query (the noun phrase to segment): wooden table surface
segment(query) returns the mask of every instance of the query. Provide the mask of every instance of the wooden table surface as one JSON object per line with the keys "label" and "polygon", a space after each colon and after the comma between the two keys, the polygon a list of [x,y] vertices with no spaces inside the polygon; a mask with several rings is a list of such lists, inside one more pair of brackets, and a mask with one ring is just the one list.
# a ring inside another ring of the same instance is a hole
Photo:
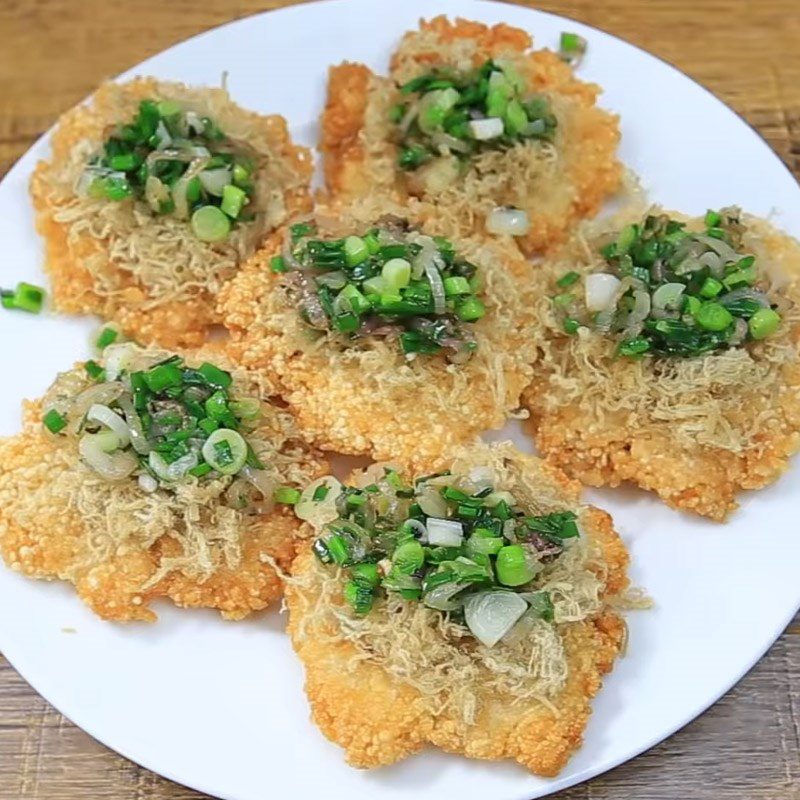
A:
{"label": "wooden table surface", "polygon": [[[291,4],[291,0],[143,0],[129,4],[95,0],[0,0],[0,177],[58,115],[89,93],[100,81],[193,34],[232,19],[259,11]],[[720,96],[756,127],[796,175],[800,175],[800,2],[793,0],[565,0],[525,4],[573,17],[616,34],[670,61]],[[616,770],[557,796],[566,800],[684,800],[800,800],[800,620],[799,616],[755,669],[716,706],[671,739]],[[0,656],[0,800],[200,800],[200,794],[168,782],[109,751],[74,726],[35,694]],[[693,124],[676,109],[676,124]]]}

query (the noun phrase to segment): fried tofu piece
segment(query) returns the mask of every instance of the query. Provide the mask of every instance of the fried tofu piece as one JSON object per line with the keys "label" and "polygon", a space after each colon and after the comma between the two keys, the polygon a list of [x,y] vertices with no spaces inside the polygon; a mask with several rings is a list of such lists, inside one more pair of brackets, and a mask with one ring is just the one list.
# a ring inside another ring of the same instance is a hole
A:
{"label": "fried tofu piece", "polygon": [[[647,357],[637,360],[615,356],[616,340],[582,328],[575,336],[565,336],[549,295],[558,294],[554,281],[571,269],[583,274],[598,269],[597,240],[580,234],[558,256],[542,268],[550,274],[550,288],[539,300],[538,309],[544,332],[534,381],[524,394],[524,405],[531,411],[530,426],[540,452],[568,474],[589,485],[615,487],[627,481],[655,493],[670,506],[723,522],[738,505],[740,491],[762,488],[775,481],[787,468],[790,458],[800,447],[800,244],[761,220],[744,216],[743,252],[753,253],[768,296],[778,303],[783,320],[777,333],[764,340],[691,358]],[[701,228],[699,219],[689,223]]]}
{"label": "fried tofu piece", "polygon": [[[601,87],[578,80],[570,67],[549,50],[532,50],[532,41],[527,32],[502,24],[492,27],[461,19],[451,22],[442,16],[421,23],[419,30],[406,33],[392,57],[389,78],[379,77],[362,64],[346,63],[330,68],[326,107],[322,115],[320,149],[323,155],[327,191],[335,196],[354,197],[380,192],[402,200],[411,194],[436,205],[453,234],[483,232],[486,215],[495,207],[508,206],[527,211],[530,221],[530,232],[516,240],[528,255],[552,249],[563,241],[576,221],[595,215],[604,201],[619,188],[623,171],[616,155],[620,135],[617,117],[595,105]],[[490,150],[471,158],[466,171],[457,169],[454,156],[438,158],[414,171],[405,172],[397,166],[398,149],[389,109],[404,98],[397,87],[437,66],[477,67],[490,58],[511,62],[532,93],[546,96],[558,121],[553,143],[520,143],[502,150]]]}
{"label": "fried tofu piece", "polygon": [[[225,619],[240,619],[267,606],[282,594],[282,584],[273,566],[286,570],[294,555],[299,524],[290,509],[282,506],[248,515],[226,504],[225,492],[233,479],[224,477],[146,492],[135,475],[116,482],[104,480],[81,461],[75,436],[51,435],[42,424],[42,413],[64,385],[85,389],[85,372],[81,365],[62,375],[43,400],[26,403],[22,433],[0,441],[0,553],[8,567],[28,577],[72,582],[82,600],[102,618],[115,621],[156,620],[151,601],[168,597],[176,606],[217,608]],[[301,487],[327,469],[319,455],[300,442],[290,415],[265,401],[258,425],[247,438],[255,448],[270,455],[269,465],[278,480]],[[241,373],[235,376],[235,387],[250,390],[253,385]]]}
{"label": "fried tofu piece", "polygon": [[[501,643],[490,649],[475,641],[465,628],[417,602],[378,599],[368,615],[356,618],[340,596],[341,577],[334,568],[322,565],[305,544],[294,563],[285,596],[290,615],[289,634],[306,671],[306,689],[314,720],[326,737],[343,747],[348,763],[360,769],[388,765],[421,750],[428,744],[475,759],[513,759],[538,775],[554,777],[581,744],[592,701],[622,648],[626,637],[624,622],[612,606],[627,589],[628,555],[607,514],[593,507],[579,506],[578,515],[585,550],[567,569],[575,587],[586,578],[598,580],[599,592],[581,619],[562,620],[557,610],[555,624],[543,623],[555,638],[556,663],[565,669],[543,692],[542,672],[550,673],[532,654]],[[457,451],[455,459],[445,459],[458,474],[460,464],[493,465],[502,479],[498,486],[522,496],[539,513],[578,505],[578,486],[542,460],[520,454],[508,443],[495,446],[479,445]],[[525,662],[532,671],[521,688],[503,679]]]}
{"label": "fried tofu piece", "polygon": [[[192,87],[142,77],[125,84],[106,83],[85,103],[63,114],[51,139],[52,156],[38,163],[29,187],[36,213],[36,225],[46,244],[45,267],[50,279],[53,304],[57,311],[70,314],[95,314],[118,323],[127,335],[145,344],[157,343],[165,347],[196,347],[204,344],[209,326],[216,324],[215,298],[222,285],[235,274],[240,263],[252,254],[264,237],[291,216],[310,208],[309,186],[313,169],[310,151],[291,142],[285,120],[277,115],[263,116],[236,106],[224,89]],[[211,245],[196,238],[188,223],[170,214],[155,216],[144,201],[94,199],[78,189],[88,161],[102,151],[103,142],[117,126],[134,120],[141,100],[174,101],[199,116],[213,119],[229,139],[250,154],[255,164],[255,220],[237,225],[225,241]]]}
{"label": "fried tofu piece", "polygon": [[[318,447],[343,453],[419,464],[433,457],[447,444],[472,439],[477,432],[500,427],[518,406],[521,391],[531,379],[535,345],[531,268],[511,243],[478,239],[452,239],[458,253],[477,265],[485,283],[486,316],[471,326],[478,348],[465,364],[448,364],[444,356],[419,354],[412,360],[405,357],[396,339],[365,336],[356,342],[344,343],[336,334],[310,330],[284,289],[286,277],[270,272],[270,260],[281,253],[281,236],[275,236],[242,270],[222,293],[221,315],[231,335],[227,351],[234,362],[261,373],[274,382],[295,415],[302,432]],[[319,225],[333,226],[333,237],[363,232],[385,214],[396,214],[421,225],[424,234],[442,233],[438,220],[416,204],[405,208],[378,199],[317,209]]]}

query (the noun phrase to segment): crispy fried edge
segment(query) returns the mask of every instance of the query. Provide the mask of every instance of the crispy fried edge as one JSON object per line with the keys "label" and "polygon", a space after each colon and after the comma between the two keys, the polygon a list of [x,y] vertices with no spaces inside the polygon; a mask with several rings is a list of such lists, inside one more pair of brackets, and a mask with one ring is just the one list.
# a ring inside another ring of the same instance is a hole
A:
{"label": "crispy fried edge", "polygon": [[[214,298],[204,291],[188,301],[175,301],[150,309],[139,307],[149,297],[147,288],[122,271],[116,270],[125,291],[122,301],[95,293],[93,277],[81,262],[105,249],[95,238],[87,236],[68,242],[67,228],[54,218],[60,206],[48,202],[47,186],[54,164],[66,158],[71,149],[83,139],[99,139],[108,125],[117,121],[112,118],[118,99],[123,93],[136,101],[154,95],[161,83],[152,78],[138,78],[126,84],[105,83],[91,98],[91,104],[79,105],[62,115],[52,136],[52,161],[39,160],[31,179],[30,190],[36,216],[36,228],[45,241],[45,269],[50,279],[54,306],[60,312],[70,314],[95,313],[104,319],[116,321],[129,336],[145,344],[156,343],[166,347],[197,347],[205,341],[208,327],[216,322]],[[304,180],[304,186],[284,193],[288,217],[310,210],[311,199],[308,187],[313,169],[311,155],[307,148],[292,144],[285,119],[278,115],[262,116],[238,107],[237,111],[260,121],[274,148]]]}
{"label": "crispy fried edge", "polygon": [[[297,579],[286,587],[286,601],[290,615],[288,630],[295,649],[306,669],[306,688],[314,721],[326,737],[344,748],[346,759],[352,766],[366,768],[391,764],[422,749],[428,743],[471,758],[496,760],[512,758],[536,774],[555,777],[581,743],[591,711],[590,701],[602,686],[602,676],[610,670],[625,641],[625,622],[609,610],[581,623],[570,624],[565,641],[570,673],[563,691],[554,699],[557,715],[542,705],[522,712],[517,705],[491,702],[465,737],[457,721],[447,716],[436,718],[424,710],[418,691],[390,677],[377,665],[358,660],[356,648],[345,641],[334,642],[298,635],[303,616],[313,612],[313,604]],[[609,598],[626,590],[629,556],[607,513],[591,507],[591,531],[602,547],[608,570],[605,597]],[[320,568],[307,543],[300,551],[292,567],[293,577],[302,579]],[[539,464],[564,491],[566,496],[575,497],[577,485],[549,464]],[[538,459],[518,454],[522,463],[534,463]]]}
{"label": "crispy fried edge", "polygon": [[[214,608],[226,619],[236,620],[262,609],[282,595],[282,581],[268,561],[273,558],[281,570],[287,571],[295,553],[295,540],[300,530],[300,524],[290,509],[282,508],[248,523],[241,564],[237,569],[221,567],[205,581],[200,582],[181,573],[173,573],[146,590],[141,589],[157,570],[161,558],[179,554],[178,542],[165,533],[148,551],[136,550],[122,553],[110,560],[82,570],[75,564],[81,550],[81,540],[90,535],[74,509],[55,503],[35,526],[23,526],[14,516],[14,498],[18,493],[35,491],[52,482],[54,471],[74,468],[78,455],[66,452],[66,445],[43,430],[41,422],[41,403],[25,402],[23,432],[0,441],[0,553],[9,568],[28,577],[50,580],[59,579],[73,583],[81,599],[102,618],[115,621],[154,621],[157,615],[148,607],[152,601],[162,597],[170,599],[176,606]],[[323,474],[328,466],[315,451],[309,451],[309,463],[313,465],[315,475]]]}
{"label": "crispy fried edge", "polygon": [[[670,507],[722,522],[738,507],[737,496],[741,491],[763,488],[778,479],[788,468],[790,457],[800,450],[800,360],[783,368],[786,390],[774,399],[782,414],[780,425],[765,428],[759,448],[736,453],[699,444],[692,452],[682,449],[671,437],[664,435],[662,424],[655,424],[649,434],[632,433],[624,418],[617,419],[613,425],[599,425],[591,410],[583,410],[579,403],[561,404],[552,413],[543,409],[539,401],[549,390],[546,381],[538,377],[523,394],[523,404],[532,413],[526,426],[534,437],[539,451],[558,467],[587,485],[616,487],[628,482],[655,493]],[[800,244],[763,223],[765,246],[775,251],[788,250],[788,273],[794,277],[791,293],[795,302],[800,304]],[[800,327],[790,331],[790,340],[800,345]]]}
{"label": "crispy fried edge", "polygon": [[[492,387],[485,385],[473,359],[462,368],[458,379],[437,366],[417,377],[418,394],[410,395],[399,389],[387,393],[358,391],[363,373],[357,365],[342,372],[330,368],[324,349],[299,350],[285,331],[274,328],[263,318],[262,297],[271,301],[281,277],[269,271],[270,258],[280,252],[281,235],[275,234],[260,252],[253,257],[221,293],[220,306],[223,323],[231,335],[227,348],[231,361],[264,374],[278,386],[280,394],[290,406],[304,435],[320,448],[353,455],[368,455],[377,459],[399,460],[410,465],[426,463],[449,444],[467,441],[483,430],[501,427],[516,406],[532,372],[534,332],[520,309],[513,337],[495,348],[497,356],[506,360],[498,381],[505,403],[494,401]],[[519,296],[514,299],[522,310],[529,307],[524,295],[530,282],[531,268],[513,245],[494,242],[490,246],[507,258],[501,269],[512,275],[519,287]],[[438,396],[437,388],[447,394],[459,379],[466,381],[461,404],[457,409]],[[485,346],[497,345],[495,328],[484,328]],[[429,229],[434,230],[436,221],[428,217]],[[367,367],[373,378],[381,378],[372,368]],[[391,364],[388,369],[393,374],[397,366]],[[413,209],[407,209],[409,216],[414,217]]]}
{"label": "crispy fried edge", "polygon": [[[551,250],[565,240],[570,225],[579,219],[595,216],[604,200],[619,189],[622,179],[622,166],[615,155],[620,138],[618,118],[595,105],[600,87],[577,80],[571,68],[550,51],[541,50],[528,54],[531,83],[540,91],[553,91],[573,100],[583,113],[573,120],[576,126],[567,140],[565,150],[580,153],[578,142],[587,141],[595,155],[602,154],[604,167],[585,174],[578,172],[574,196],[562,220],[556,215],[532,214],[531,231],[516,240],[527,255]],[[397,180],[390,186],[376,186],[374,172],[364,146],[362,134],[369,100],[370,80],[381,80],[364,64],[345,62],[330,68],[326,105],[321,118],[321,134],[319,148],[322,153],[327,192],[334,197],[355,197],[377,191],[402,200],[407,195],[397,170]],[[474,39],[483,58],[512,50],[522,54],[533,44],[526,32],[502,23],[492,27],[460,18],[451,24],[444,15],[428,21],[421,20],[420,30],[434,32],[445,46],[460,39]],[[441,60],[441,51],[432,51],[414,59],[423,67]],[[392,57],[391,69],[395,71],[402,61],[402,43]],[[404,41],[418,34],[413,31],[405,34]]]}

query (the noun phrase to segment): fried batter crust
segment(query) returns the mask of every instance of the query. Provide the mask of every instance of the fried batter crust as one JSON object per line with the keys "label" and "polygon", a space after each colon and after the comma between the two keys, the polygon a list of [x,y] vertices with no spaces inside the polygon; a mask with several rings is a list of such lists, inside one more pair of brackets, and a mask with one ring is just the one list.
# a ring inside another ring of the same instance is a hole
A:
{"label": "fried batter crust", "polygon": [[[493,692],[484,692],[480,699],[480,711],[473,726],[466,726],[453,711],[434,713],[417,690],[390,675],[377,664],[366,661],[353,644],[337,636],[336,628],[314,611],[314,599],[325,570],[305,543],[292,566],[293,579],[286,587],[286,601],[290,612],[289,633],[306,672],[306,689],[314,720],[325,736],[345,749],[346,759],[353,767],[368,768],[391,764],[418,751],[430,743],[447,751],[478,759],[514,759],[532,772],[549,778],[557,774],[582,742],[583,732],[591,712],[590,702],[600,689],[603,675],[609,672],[625,641],[625,624],[615,612],[606,610],[582,622],[565,624],[564,645],[570,671],[565,686],[552,701],[554,710],[536,702],[527,708]],[[592,507],[583,521],[584,532],[600,545],[607,572],[604,598],[609,599],[627,589],[628,554],[607,513]],[[575,496],[577,485],[551,466],[542,467],[564,490],[564,497]],[[523,463],[537,460],[521,455]]]}
{"label": "fried batter crust", "polygon": [[[790,458],[800,446],[800,244],[751,216],[748,244],[770,270],[775,295],[789,303],[780,332],[764,342],[748,345],[747,365],[732,386],[730,374],[708,380],[721,356],[714,354],[679,361],[697,361],[695,377],[679,382],[672,373],[662,371],[657,359],[630,360],[613,356],[614,342],[598,342],[598,334],[582,337],[565,337],[546,296],[539,305],[546,335],[534,382],[524,393],[523,403],[531,411],[530,428],[540,452],[570,475],[589,485],[615,487],[627,481],[659,495],[669,506],[723,522],[738,506],[737,497],[742,490],[760,489],[775,481],[786,469]],[[585,269],[585,244],[573,242],[547,269],[553,281],[569,269]]]}
{"label": "fried batter crust", "polygon": [[[530,212],[531,232],[516,240],[528,255],[551,249],[564,240],[569,229],[576,221],[596,214],[604,200],[619,188],[622,172],[616,153],[620,136],[617,117],[595,106],[600,87],[577,80],[571,68],[549,50],[529,51],[533,43],[526,32],[503,24],[492,27],[460,19],[452,23],[442,16],[421,23],[420,30],[407,33],[392,58],[389,80],[376,76],[366,66],[347,62],[330,68],[327,101],[321,120],[320,150],[323,155],[327,190],[333,195],[352,197],[380,191],[401,200],[411,192],[425,201],[450,206],[453,230],[464,234],[483,230],[485,213],[495,205],[516,205]],[[411,187],[395,164],[396,150],[387,113],[396,91],[393,87],[438,64],[470,62],[476,66],[488,58],[509,57],[520,59],[519,67],[534,91],[550,95],[560,122],[555,142],[559,162],[552,172],[520,195],[519,176],[513,163],[501,174],[502,186],[490,197],[469,196],[463,180],[444,192],[434,194]]]}
{"label": "fried batter crust", "polygon": [[[282,570],[287,570],[294,555],[299,523],[290,510],[280,507],[269,514],[247,518],[241,532],[241,558],[235,569],[222,564],[206,579],[176,570],[149,586],[163,559],[181,555],[180,543],[166,529],[150,548],[145,549],[135,542],[121,542],[112,556],[98,561],[91,551],[92,538],[107,531],[89,525],[76,506],[73,482],[60,480],[85,469],[80,463],[75,443],[44,432],[39,402],[25,403],[25,424],[21,434],[0,441],[0,554],[9,567],[27,577],[71,582],[84,602],[102,618],[115,621],[154,621],[156,617],[149,604],[164,596],[180,607],[205,607],[218,609],[226,619],[240,619],[269,605],[282,594],[282,583],[269,562],[273,559]],[[323,473],[325,464],[309,452],[308,477]],[[109,506],[122,496],[122,484],[116,484],[110,489]]]}
{"label": "fried batter crust", "polygon": [[[89,103],[77,106],[62,116],[51,139],[52,159],[39,162],[32,177],[30,189],[36,216],[36,228],[45,241],[45,268],[50,278],[53,307],[60,312],[70,314],[95,314],[118,323],[127,335],[144,344],[157,343],[165,347],[197,347],[204,343],[210,325],[215,324],[215,293],[202,285],[189,287],[183,297],[173,300],[159,297],[159,287],[147,285],[111,257],[108,238],[99,239],[84,232],[72,235],[63,217],[76,197],[73,186],[65,182],[64,170],[78,148],[99,148],[111,127],[135,115],[139,103],[142,99],[183,93],[210,103],[220,103],[221,121],[250,131],[253,146],[260,152],[267,154],[277,173],[281,173],[282,212],[278,222],[311,208],[309,185],[313,169],[310,151],[291,142],[285,120],[278,115],[262,116],[242,109],[227,98],[220,102],[220,89],[190,89],[179,84],[166,84],[151,78],[138,78],[126,84],[106,83],[99,88]],[[97,275],[114,287],[113,295],[99,291]],[[210,246],[206,255],[211,266],[218,257]],[[91,261],[98,265],[94,275],[86,265]]]}
{"label": "fried batter crust", "polygon": [[[314,335],[301,320],[297,309],[288,306],[280,290],[281,277],[269,271],[270,259],[281,252],[281,235],[276,235],[240,272],[221,294],[221,315],[232,336],[227,350],[233,362],[266,374],[290,406],[303,433],[322,449],[418,464],[437,456],[448,443],[467,441],[484,429],[499,428],[518,404],[521,390],[531,379],[535,337],[531,313],[530,266],[511,243],[455,242],[457,248],[467,243],[467,257],[477,263],[487,277],[486,316],[470,329],[475,331],[479,349],[465,365],[448,365],[442,356],[422,356],[407,362],[395,340],[345,347]],[[414,216],[414,211],[379,203],[351,230],[361,230],[386,211]],[[362,217],[359,208],[317,210],[343,220]],[[423,230],[436,233],[436,220],[430,217]]]}

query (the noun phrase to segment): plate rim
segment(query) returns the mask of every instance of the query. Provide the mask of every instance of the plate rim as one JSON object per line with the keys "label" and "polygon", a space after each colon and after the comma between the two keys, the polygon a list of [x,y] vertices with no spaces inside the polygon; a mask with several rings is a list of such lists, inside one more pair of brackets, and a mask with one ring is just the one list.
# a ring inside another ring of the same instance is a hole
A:
{"label": "plate rim", "polygon": [[[702,715],[741,682],[756,666],[784,633],[800,610],[800,596],[796,608],[788,613],[775,634],[768,637],[766,646],[728,682],[718,691],[698,703],[680,722],[632,747],[625,753],[597,766],[591,765],[572,775],[547,779],[548,783],[544,791],[535,796],[544,797],[585,782],[611,771],[643,754],[671,737]],[[795,183],[800,197],[800,180],[759,130],[737,110],[724,101],[705,85],[668,60],[603,28],[572,16],[523,5],[512,0],[453,0],[467,13],[468,7],[509,6],[537,17],[546,17],[553,21],[569,21],[601,34],[657,62],[702,90],[706,100],[730,112],[757,138],[767,154],[777,161]],[[17,665],[24,657],[9,656],[5,647],[0,647],[0,652],[23,680],[42,698],[73,725],[116,754],[169,781],[221,800],[239,800],[227,792],[216,794],[202,784],[176,776],[171,769],[151,766],[149,757],[140,758],[133,754],[137,747],[118,748],[96,732],[93,724],[82,725],[71,714],[66,714],[37,685],[39,680],[30,680]],[[355,5],[365,0],[309,0],[289,6],[267,9],[230,20],[191,35],[153,54],[103,81],[114,82],[137,75],[147,63],[188,43],[230,27],[251,24],[254,20],[277,14],[286,16],[312,13],[316,6]],[[16,160],[0,181],[0,186],[25,171],[24,163],[32,151],[44,146],[49,151],[49,140],[57,124],[58,120],[37,138]],[[451,16],[462,11],[432,11],[425,18],[437,16],[441,13]],[[69,108],[74,108],[86,103],[93,96],[91,92]],[[514,800],[529,800],[530,794],[515,796]],[[315,144],[311,147],[316,162],[319,158]],[[59,118],[70,109],[59,112]]]}

